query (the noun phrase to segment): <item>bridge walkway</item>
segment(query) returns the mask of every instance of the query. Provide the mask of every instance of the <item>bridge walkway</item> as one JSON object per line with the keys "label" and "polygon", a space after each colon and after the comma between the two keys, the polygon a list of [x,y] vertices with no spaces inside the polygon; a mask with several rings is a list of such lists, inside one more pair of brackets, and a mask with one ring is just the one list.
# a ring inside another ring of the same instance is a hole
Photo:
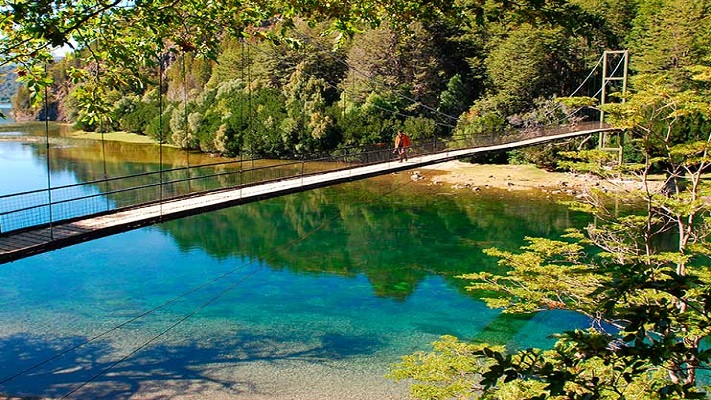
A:
{"label": "bridge walkway", "polygon": [[34,228],[30,228],[7,233],[0,236],[0,263],[5,263],[40,253],[166,221],[265,199],[327,186],[420,167],[457,159],[479,153],[516,148],[600,132],[600,128],[584,130],[527,139],[509,143],[411,156],[407,162],[400,163],[396,160],[332,171],[298,176],[277,181],[187,196],[182,198],[107,212],[100,215],[94,215]]}

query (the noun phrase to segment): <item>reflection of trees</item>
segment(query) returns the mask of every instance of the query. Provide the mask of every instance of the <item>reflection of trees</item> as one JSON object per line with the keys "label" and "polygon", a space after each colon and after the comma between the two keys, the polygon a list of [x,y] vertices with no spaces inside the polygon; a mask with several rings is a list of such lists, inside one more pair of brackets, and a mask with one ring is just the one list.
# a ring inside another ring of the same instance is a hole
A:
{"label": "reflection of trees", "polygon": [[[467,283],[453,277],[459,274],[496,268],[494,260],[482,255],[481,249],[494,246],[513,250],[523,244],[519,239],[528,236],[555,236],[570,225],[582,226],[581,216],[546,201],[533,201],[526,195],[518,196],[504,192],[452,196],[436,195],[421,185],[411,184],[383,197],[398,177],[382,177],[361,182],[263,201],[163,224],[161,228],[170,233],[183,248],[199,247],[218,259],[243,255],[264,261],[272,267],[314,274],[328,273],[343,276],[367,275],[377,295],[403,299],[413,292],[424,277],[439,274],[452,285],[468,295],[463,286]],[[71,173],[81,182],[103,178],[104,160],[108,177],[115,177],[158,170],[158,148],[153,145],[113,142],[77,141],[67,140],[67,146],[52,146],[51,171]],[[213,163],[223,160],[200,154],[189,154],[166,146],[163,150],[164,168]],[[46,149],[41,143],[32,146],[36,154],[44,156]],[[98,187],[99,192],[113,188]],[[153,182],[135,182],[136,186]],[[121,198],[117,196],[114,201],[121,204]],[[253,167],[250,161],[244,168]]]}
{"label": "reflection of trees", "polygon": [[[102,145],[101,141],[53,138],[54,143],[50,150],[49,164],[52,172],[70,174],[79,182],[90,182],[107,178],[123,178],[89,185],[95,187],[96,191],[102,193],[113,192],[107,200],[118,206],[134,205],[138,201],[150,201],[159,199],[161,195],[172,196],[236,185],[262,179],[273,178],[275,173],[294,175],[293,166],[285,167],[281,169],[258,169],[264,166],[285,163],[277,160],[267,160],[245,161],[211,156],[203,153],[191,153],[172,147],[164,146],[160,155],[158,145],[106,141]],[[36,157],[46,158],[47,151],[44,143],[34,143],[31,148]],[[240,170],[240,166],[244,169],[259,168],[251,172],[228,174]],[[161,182],[171,182],[161,190],[157,185]],[[142,188],[124,192],[127,188]],[[163,159],[162,171],[158,162]],[[81,195],[91,192],[86,189]],[[184,168],[191,165],[190,171]]]}
{"label": "reflection of trees", "polygon": [[367,275],[377,295],[403,299],[412,293],[423,279],[431,275],[439,275],[463,292],[464,282],[453,277],[463,273],[497,268],[494,260],[483,255],[481,249],[490,247],[519,248],[522,236],[554,236],[570,225],[573,216],[564,207],[545,202],[535,202],[523,197],[504,197],[483,195],[461,196],[439,196],[421,193],[422,186],[413,186],[382,196],[392,182],[392,178],[381,178],[302,193],[245,205],[162,224],[160,228],[172,235],[182,249],[201,248],[214,257],[246,256],[263,261],[273,268],[313,274],[335,274],[341,276]]}
{"label": "reflection of trees", "polygon": [[[159,160],[163,158],[163,169],[179,168],[190,164],[195,165],[219,162],[225,159],[210,157],[206,154],[190,153],[171,147],[165,146],[160,150],[158,146],[150,144],[142,144],[107,141],[102,144],[100,141],[66,139],[67,143],[61,146],[52,146],[50,156],[50,167],[53,172],[65,171],[74,173],[80,182],[103,179],[105,165],[107,177],[117,177],[159,170]],[[43,143],[33,147],[35,153],[44,157],[46,153]],[[159,151],[163,152],[162,157]]]}

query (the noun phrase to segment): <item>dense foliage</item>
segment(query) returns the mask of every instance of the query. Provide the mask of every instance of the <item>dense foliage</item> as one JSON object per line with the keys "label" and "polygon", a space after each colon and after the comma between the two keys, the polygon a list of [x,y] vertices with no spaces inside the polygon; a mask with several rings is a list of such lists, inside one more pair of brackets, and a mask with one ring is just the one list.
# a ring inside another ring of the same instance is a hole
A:
{"label": "dense foliage", "polygon": [[[702,177],[709,168],[711,100],[711,20],[708,0],[649,0],[445,1],[252,2],[188,0],[175,3],[164,0],[107,1],[99,0],[0,0],[0,64],[15,63],[24,87],[15,98],[16,108],[45,110],[92,130],[121,129],[149,135],[178,146],[231,155],[243,154],[288,157],[345,146],[388,141],[402,127],[415,139],[437,136],[466,137],[559,123],[568,117],[568,107],[591,102],[602,82],[586,91],[579,88],[605,48],[629,48],[631,78],[625,95],[619,85],[611,84],[609,97],[620,102],[604,107],[611,122],[624,129],[625,165],[608,153],[589,150],[595,139],[516,153],[515,158],[551,166],[563,156],[571,158],[562,167],[618,179],[636,177],[641,189],[629,192],[629,199],[643,205],[642,213],[620,214],[608,209],[600,193],[593,193],[572,206],[595,215],[595,224],[556,240],[532,238],[520,253],[491,249],[489,254],[500,259],[501,271],[466,275],[472,289],[489,294],[489,305],[515,313],[565,308],[591,316],[590,329],[562,333],[553,349],[508,351],[495,345],[465,343],[447,336],[432,351],[406,356],[393,373],[394,378],[414,380],[413,395],[422,398],[544,399],[698,398],[706,395],[698,380],[700,370],[708,369],[711,353],[703,344],[711,331],[711,276],[708,265],[709,191]],[[70,57],[49,66],[50,48],[68,44],[75,48]],[[649,186],[651,172],[663,172],[667,179],[660,192]]]}
{"label": "dense foliage", "polygon": [[4,103],[8,104],[11,102],[11,98],[16,92],[18,88],[18,84],[16,82],[16,76],[14,73],[14,67],[11,65],[6,65],[0,68],[0,89],[0,103]]}
{"label": "dense foliage", "polygon": [[[338,5],[276,4],[186,1],[168,8],[158,0],[122,4],[89,0],[74,4],[62,1],[30,2],[5,0],[4,39],[0,40],[1,60],[17,62],[24,86],[15,97],[15,110],[20,115],[41,117],[47,105],[50,117],[71,121],[86,130],[123,130],[151,136],[182,147],[234,156],[238,154],[275,157],[292,157],[347,146],[390,142],[398,129],[405,129],[413,139],[497,132],[503,125],[544,124],[552,120],[538,120],[539,99],[569,95],[593,68],[602,48],[620,41],[600,13],[563,1],[533,2],[524,10],[503,2],[355,2]],[[44,65],[49,47],[65,44],[74,47],[64,60]],[[47,104],[43,103],[45,87],[49,87]]]}
{"label": "dense foliage", "polygon": [[[711,165],[711,70],[710,61],[711,41],[708,3],[693,1],[639,2],[627,41],[634,54],[630,66],[635,72],[623,102],[604,107],[610,121],[625,130],[626,163],[619,164],[616,155],[597,150],[561,153],[569,159],[560,163],[568,169],[596,174],[614,181],[622,179],[638,181],[638,189],[616,194],[616,200],[641,207],[638,212],[621,212],[609,206],[609,198],[594,190],[570,205],[595,217],[594,222],[584,231],[573,231],[559,240],[528,238],[529,244],[516,253],[491,248],[486,252],[500,260],[501,272],[484,272],[462,276],[471,282],[470,289],[488,295],[487,304],[510,313],[528,313],[559,309],[573,310],[591,318],[589,328],[559,333],[554,348],[508,351],[501,346],[465,343],[449,336],[434,344],[434,352],[409,355],[391,373],[396,379],[414,379],[413,395],[419,398],[554,399],[651,399],[706,398],[708,381],[701,374],[711,366],[711,354],[706,343],[711,332],[711,279],[709,235],[711,189],[704,177]],[[649,176],[655,172],[664,174],[663,184],[656,188]]]}

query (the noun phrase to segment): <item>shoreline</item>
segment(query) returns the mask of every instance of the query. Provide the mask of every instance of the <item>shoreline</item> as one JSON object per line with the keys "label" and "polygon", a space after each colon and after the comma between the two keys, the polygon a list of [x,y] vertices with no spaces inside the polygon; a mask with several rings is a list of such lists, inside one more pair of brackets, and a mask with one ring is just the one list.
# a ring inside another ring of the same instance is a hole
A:
{"label": "shoreline", "polygon": [[[521,165],[499,164],[473,164],[460,161],[449,161],[443,163],[427,166],[412,170],[412,179],[417,180],[427,185],[448,187],[454,191],[467,190],[477,192],[486,189],[492,189],[523,192],[541,192],[546,194],[575,196],[590,192],[594,188],[607,193],[618,193],[641,189],[641,183],[634,180],[606,180],[591,174],[580,174],[569,172],[549,172],[530,164]],[[658,190],[662,185],[663,181],[659,177],[655,177],[650,180],[652,190]]]}
{"label": "shoreline", "polygon": [[[433,186],[446,186],[455,191],[468,189],[477,192],[483,189],[494,189],[510,191],[535,191],[555,195],[561,194],[574,196],[584,192],[589,192],[593,187],[597,187],[606,192],[617,192],[633,189],[639,189],[639,183],[631,181],[608,181],[589,174],[577,174],[569,172],[549,172],[530,164],[519,165],[501,164],[473,164],[456,160],[418,168],[412,170],[413,180],[419,180]],[[102,140],[146,144],[158,144],[155,140],[147,136],[121,131],[102,133],[79,131],[73,131],[66,136],[78,139]]]}
{"label": "shoreline", "polygon": [[[632,180],[616,181],[606,180],[590,174],[580,174],[569,172],[549,172],[531,164],[514,165],[510,164],[474,164],[455,160],[418,168],[411,171],[413,180],[420,180],[430,185],[446,186],[455,191],[468,189],[477,192],[483,189],[494,189],[519,192],[524,191],[537,191],[546,194],[578,195],[582,193],[589,193],[592,188],[597,188],[607,193],[615,193],[641,189],[640,183]],[[158,144],[155,140],[147,136],[122,131],[110,132],[103,134],[94,132],[72,131],[67,137],[82,139],[115,141],[145,144]],[[662,184],[659,178],[652,178],[651,183],[652,190],[658,190]]]}
{"label": "shoreline", "polygon": [[[476,192],[487,189],[493,189],[519,193],[534,192],[547,195],[570,195],[575,196],[590,192],[594,187],[606,193],[618,193],[641,189],[640,182],[633,180],[606,180],[590,174],[580,174],[569,172],[552,172],[541,169],[532,164],[474,164],[455,160],[408,170],[404,174],[410,174],[413,180],[429,186],[439,186],[456,191],[468,190]],[[84,131],[71,129],[71,125],[66,123],[57,123],[67,130],[60,136],[72,139],[106,141],[151,145],[159,144],[151,137],[123,131],[117,131],[102,133]],[[0,135],[0,141],[15,141],[19,138],[23,141],[32,142],[44,140],[26,136],[18,137],[9,135]],[[663,178],[653,176],[650,180],[652,191],[661,189]],[[6,124],[6,128],[12,128],[13,124]],[[165,145],[171,147],[178,147],[171,145]]]}

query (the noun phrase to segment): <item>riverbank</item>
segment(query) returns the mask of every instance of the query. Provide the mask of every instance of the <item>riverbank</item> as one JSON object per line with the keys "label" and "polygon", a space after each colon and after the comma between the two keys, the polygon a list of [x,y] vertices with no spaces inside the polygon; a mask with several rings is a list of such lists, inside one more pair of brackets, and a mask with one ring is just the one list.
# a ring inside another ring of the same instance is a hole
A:
{"label": "riverbank", "polygon": [[[454,190],[463,190],[478,191],[490,189],[495,189],[513,191],[536,191],[546,193],[576,195],[587,192],[595,188],[612,193],[641,189],[640,182],[632,180],[605,180],[589,174],[578,174],[570,172],[551,172],[543,170],[533,165],[502,165],[474,164],[458,161],[451,161],[420,168],[412,171],[413,177],[423,184],[444,186]],[[651,186],[653,190],[658,190],[663,184],[661,176],[651,178]]]}
{"label": "riverbank", "polygon": [[[441,186],[455,191],[466,190],[478,191],[492,189],[521,192],[526,191],[547,194],[577,195],[589,191],[593,188],[612,193],[640,189],[640,182],[631,180],[608,181],[589,174],[579,174],[567,172],[549,172],[532,165],[510,165],[474,164],[458,161],[450,161],[407,171],[422,184]],[[73,130],[69,124],[65,124],[67,129],[61,136],[78,139],[101,140],[142,144],[158,144],[155,140],[149,136],[119,131],[102,133]],[[663,184],[662,177],[652,177],[651,184],[653,190],[658,190]]]}
{"label": "riverbank", "polygon": [[131,143],[153,144],[157,144],[157,142],[149,136],[120,131],[103,133],[96,132],[76,131],[72,131],[68,136],[68,137],[80,139],[103,140],[124,142]]}

